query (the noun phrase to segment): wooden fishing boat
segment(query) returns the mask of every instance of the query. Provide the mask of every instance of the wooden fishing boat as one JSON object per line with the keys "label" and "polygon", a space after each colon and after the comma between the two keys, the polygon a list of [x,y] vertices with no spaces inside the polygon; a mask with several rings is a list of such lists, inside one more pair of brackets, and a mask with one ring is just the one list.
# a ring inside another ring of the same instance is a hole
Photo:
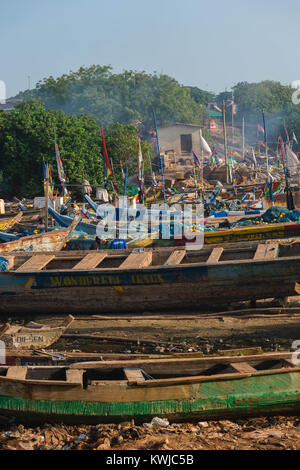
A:
{"label": "wooden fishing boat", "polygon": [[5,360],[5,364],[11,366],[39,366],[70,365],[75,363],[84,362],[114,361],[117,360],[132,361],[137,359],[141,360],[169,358],[196,358],[203,357],[203,353],[199,352],[195,353],[177,353],[159,354],[137,353],[95,353],[60,351],[53,351],[41,349],[30,350],[20,349],[6,349]]}
{"label": "wooden fishing boat", "polygon": [[33,322],[29,323],[24,327],[7,323],[4,326],[0,331],[0,340],[4,342],[6,348],[11,348],[27,350],[41,348],[45,348],[50,346],[58,340],[61,336],[70,326],[74,319],[73,315],[68,315],[61,325],[57,326],[44,325]]}
{"label": "wooden fishing boat", "polygon": [[19,213],[13,217],[1,219],[0,222],[0,231],[5,231],[12,228],[16,224],[22,219],[23,213],[21,212]]}
{"label": "wooden fishing boat", "polygon": [[249,416],[249,415],[294,413],[300,410],[300,367],[293,364],[292,353],[270,353],[259,356],[233,357],[215,357],[191,359],[174,359],[120,361],[81,363],[74,364],[68,367],[50,367],[0,366],[0,415],[12,415],[20,421],[41,422],[78,422],[82,423],[119,422],[134,418],[136,422],[144,422],[156,416],[167,418],[173,421]]}
{"label": "wooden fishing boat", "polygon": [[198,310],[207,306],[219,304],[227,304],[231,302],[272,298],[283,298],[294,295],[294,286],[300,277],[300,243],[297,238],[287,241],[244,244],[243,247],[234,245],[210,247],[194,252],[180,248],[128,250],[105,250],[80,253],[72,252],[40,254],[22,253],[4,256],[9,262],[8,271],[0,273],[0,313],[38,313],[42,310],[46,313],[69,314],[67,313],[134,312],[194,308]]}
{"label": "wooden fishing boat", "polygon": [[296,237],[300,236],[300,223],[289,222],[291,223],[261,225],[220,230],[209,232],[205,232],[204,235],[205,244],[215,244],[236,242],[257,240],[278,239]]}
{"label": "wooden fishing boat", "polygon": [[26,236],[10,242],[0,244],[0,253],[7,253],[19,251],[38,251],[40,252],[57,251],[61,250],[65,244],[70,233],[74,230],[78,223],[81,217],[76,216],[71,224],[68,228],[59,230],[53,230],[53,231],[35,235]]}

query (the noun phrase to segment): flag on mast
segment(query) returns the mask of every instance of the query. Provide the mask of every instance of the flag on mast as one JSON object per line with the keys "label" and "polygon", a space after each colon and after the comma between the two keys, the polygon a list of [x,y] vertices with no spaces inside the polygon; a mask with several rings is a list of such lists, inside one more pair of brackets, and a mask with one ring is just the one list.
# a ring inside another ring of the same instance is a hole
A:
{"label": "flag on mast", "polygon": [[258,126],[258,131],[264,134],[265,132],[261,125],[259,123],[258,125],[257,128]]}
{"label": "flag on mast", "polygon": [[58,172],[58,176],[61,183],[64,196],[66,196],[68,193],[66,186],[66,179],[62,162],[60,157],[58,145],[56,139],[56,132],[54,132],[55,142],[55,147],[56,157]]}
{"label": "flag on mast", "polygon": [[255,155],[254,149],[252,147],[252,159],[254,164],[254,168],[258,167],[257,166],[257,161]]}
{"label": "flag on mast", "polygon": [[141,147],[141,142],[139,138],[138,139],[139,150],[138,163],[139,177],[139,181],[143,186],[144,180],[144,165],[142,152]]}
{"label": "flag on mast", "polygon": [[209,157],[212,153],[212,152],[208,144],[204,138],[203,138],[201,134],[200,135],[200,143],[201,151],[202,151],[204,155],[209,155]]}
{"label": "flag on mast", "polygon": [[106,146],[104,132],[102,127],[102,135],[103,151],[105,160],[106,174],[105,176],[108,177],[112,174],[112,171],[108,155]]}
{"label": "flag on mast", "polygon": [[201,164],[196,154],[193,152],[193,159],[195,166],[198,166],[201,170]]}

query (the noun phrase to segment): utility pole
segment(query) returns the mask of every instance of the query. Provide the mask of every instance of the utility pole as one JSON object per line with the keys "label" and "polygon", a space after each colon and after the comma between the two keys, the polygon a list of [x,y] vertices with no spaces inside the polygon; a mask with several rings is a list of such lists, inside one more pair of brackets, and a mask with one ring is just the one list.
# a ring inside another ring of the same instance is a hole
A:
{"label": "utility pole", "polygon": [[245,157],[245,120],[243,116],[242,123],[242,151],[243,161]]}
{"label": "utility pole", "polygon": [[227,141],[226,122],[226,109],[225,102],[224,99],[222,105],[223,123],[224,141],[225,160],[226,170],[226,181],[228,185],[230,182],[230,178],[228,164],[228,154]]}
{"label": "utility pole", "polygon": [[234,93],[232,90],[232,148],[233,150],[234,142]]}

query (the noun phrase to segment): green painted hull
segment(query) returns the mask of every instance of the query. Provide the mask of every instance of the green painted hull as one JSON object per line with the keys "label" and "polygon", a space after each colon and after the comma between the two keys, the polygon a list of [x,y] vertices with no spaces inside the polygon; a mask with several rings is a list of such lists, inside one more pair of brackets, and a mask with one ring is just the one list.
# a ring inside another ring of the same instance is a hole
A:
{"label": "green painted hull", "polygon": [[[67,401],[34,400],[12,397],[0,396],[0,414],[11,414],[25,421],[78,422],[92,423],[99,422],[116,422],[133,419],[137,422],[144,422],[156,416],[168,418],[172,421],[178,421],[200,419],[208,419],[265,414],[280,414],[295,413],[300,410],[300,373],[291,371],[286,373],[255,376],[233,380],[225,380],[191,384],[190,389],[190,399],[169,399],[150,401],[128,402]],[[162,388],[172,387],[167,385]]]}

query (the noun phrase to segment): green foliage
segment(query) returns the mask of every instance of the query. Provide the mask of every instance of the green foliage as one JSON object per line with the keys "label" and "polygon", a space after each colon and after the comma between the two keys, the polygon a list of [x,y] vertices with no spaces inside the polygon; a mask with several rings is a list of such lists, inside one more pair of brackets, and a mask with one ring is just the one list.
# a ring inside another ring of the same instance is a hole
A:
{"label": "green foliage", "polygon": [[[67,180],[67,185],[81,185],[83,173],[93,186],[104,184],[104,160],[101,153],[102,145],[101,130],[93,118],[84,115],[78,116],[69,116],[61,111],[46,111],[44,105],[35,99],[31,99],[21,104],[11,113],[0,112],[0,170],[3,174],[4,181],[9,188],[9,195],[16,195],[26,197],[43,194],[43,159],[50,164],[55,185],[60,189],[60,184],[58,180],[54,141],[54,129],[56,129],[57,141]],[[137,162],[138,155],[137,130],[132,126],[123,126],[116,123],[113,128],[106,133],[108,154],[112,157],[115,167],[119,168],[120,159],[124,159],[123,165],[131,158],[132,160],[131,171],[134,171],[134,161]],[[117,186],[122,187],[120,171],[117,171]],[[142,146],[146,153],[150,151],[149,146],[142,142]]]}
{"label": "green foliage", "polygon": [[191,96],[195,101],[197,103],[207,105],[211,102],[215,101],[216,98],[214,94],[213,93],[202,90],[196,87],[190,87],[191,95]]}
{"label": "green foliage", "polygon": [[57,109],[73,115],[87,114],[95,118],[96,122],[105,128],[116,122],[123,124],[132,124],[143,123],[145,132],[153,127],[152,110],[155,109],[160,124],[166,124],[178,122],[199,124],[205,114],[201,104],[210,99],[210,94],[196,88],[183,87],[174,79],[166,75],[148,74],[144,72],[125,71],[121,74],[112,74],[112,67],[106,66],[94,65],[88,68],[81,67],[77,72],[71,72],[56,79],[52,77],[46,78],[38,83],[35,90],[19,94],[20,98],[34,97],[41,100],[45,104],[46,108],[52,110]]}
{"label": "green foliage", "polygon": [[[234,99],[237,106],[237,114],[234,121],[241,121],[244,116],[246,123],[246,135],[253,142],[257,141],[257,124],[262,124],[262,109],[265,113],[268,138],[268,142],[277,142],[278,132],[284,133],[284,127],[286,127],[290,133],[294,131],[296,134],[300,135],[300,106],[292,104],[292,94],[294,90],[290,86],[285,86],[278,82],[268,80],[257,83],[253,83],[241,82],[233,87],[234,93]],[[221,105],[223,99],[231,99],[231,92],[221,92],[217,98],[218,104]]]}

